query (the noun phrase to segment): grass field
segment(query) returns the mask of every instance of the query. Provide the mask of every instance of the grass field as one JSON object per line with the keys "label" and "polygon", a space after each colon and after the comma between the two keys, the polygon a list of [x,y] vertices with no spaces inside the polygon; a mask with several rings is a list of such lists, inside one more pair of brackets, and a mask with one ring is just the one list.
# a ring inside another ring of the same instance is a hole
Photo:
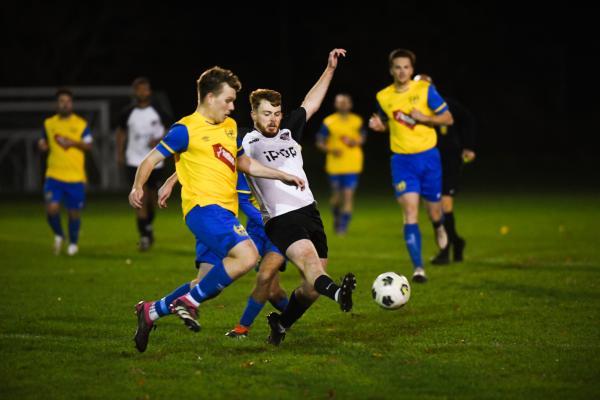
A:
{"label": "grass field", "polygon": [[[138,354],[131,339],[136,326],[132,306],[140,299],[156,299],[193,276],[193,239],[181,219],[177,201],[156,219],[157,244],[149,254],[135,251],[136,234],[133,214],[124,199],[89,198],[83,221],[79,256],[51,256],[51,234],[46,224],[41,203],[33,200],[0,202],[1,301],[0,306],[0,398],[131,398],[287,398],[319,399],[326,398],[540,398],[600,398],[600,255],[598,234],[600,196],[596,194],[466,194],[461,197],[456,216],[459,229],[468,241],[466,263],[444,267],[428,267],[430,283],[413,287],[411,300],[401,311],[382,311],[370,298],[370,285],[377,274],[390,270],[409,276],[411,269],[401,236],[401,215],[391,196],[359,196],[350,234],[344,238],[330,237],[330,273],[336,277],[353,270],[358,280],[354,311],[349,316],[325,299],[320,299],[294,328],[279,348],[267,346],[266,306],[246,341],[234,341],[223,336],[237,321],[253,284],[254,272],[247,275],[201,309],[202,332],[193,335],[174,317],[161,320],[145,354]],[[425,258],[434,254],[431,227],[422,222]],[[281,278],[289,292],[300,279],[293,266]],[[328,228],[331,222],[326,207],[321,206]]]}

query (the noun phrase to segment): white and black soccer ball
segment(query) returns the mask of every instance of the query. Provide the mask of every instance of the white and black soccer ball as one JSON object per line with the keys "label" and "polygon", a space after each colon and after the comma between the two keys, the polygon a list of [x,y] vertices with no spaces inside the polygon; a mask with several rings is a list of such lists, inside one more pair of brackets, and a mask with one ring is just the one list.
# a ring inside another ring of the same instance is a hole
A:
{"label": "white and black soccer ball", "polygon": [[396,309],[405,305],[410,298],[411,291],[409,282],[405,276],[399,275],[393,272],[387,272],[378,276],[375,280],[372,286],[372,294],[373,298],[377,304],[386,309]]}

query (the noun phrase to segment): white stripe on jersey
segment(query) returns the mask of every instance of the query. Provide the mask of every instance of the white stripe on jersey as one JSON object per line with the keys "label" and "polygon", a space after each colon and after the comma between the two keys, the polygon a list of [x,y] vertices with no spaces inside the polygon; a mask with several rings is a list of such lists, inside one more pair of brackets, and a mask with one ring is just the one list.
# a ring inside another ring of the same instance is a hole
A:
{"label": "white stripe on jersey", "polygon": [[306,175],[303,168],[302,148],[293,138],[289,129],[283,129],[273,137],[267,137],[255,129],[244,136],[242,144],[245,155],[257,160],[264,165],[297,176],[305,181],[305,190],[301,190],[277,180],[247,176],[249,184],[261,206],[262,215],[265,223],[272,218],[301,208],[316,202],[310,189]]}

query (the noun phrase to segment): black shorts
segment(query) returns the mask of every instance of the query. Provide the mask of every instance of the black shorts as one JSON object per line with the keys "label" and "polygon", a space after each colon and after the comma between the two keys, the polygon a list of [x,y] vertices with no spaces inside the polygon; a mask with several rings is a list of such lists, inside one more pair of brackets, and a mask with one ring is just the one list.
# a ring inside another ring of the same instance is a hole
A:
{"label": "black shorts", "polygon": [[[159,169],[154,169],[150,175],[146,184],[149,188],[153,189],[158,190],[163,183],[163,179],[162,168],[157,168]],[[137,167],[127,166],[126,168],[126,172],[130,185],[133,185],[135,178]]]}
{"label": "black shorts", "polygon": [[460,153],[451,152],[441,153],[442,169],[442,195],[447,196],[454,196],[459,188],[459,183],[463,165],[463,162]]}
{"label": "black shorts", "polygon": [[304,207],[281,215],[273,218],[268,221],[265,226],[265,231],[268,237],[275,246],[284,254],[290,245],[299,240],[304,239],[310,240],[314,245],[320,258],[328,258],[328,252],[327,240],[320,214],[315,203]]}

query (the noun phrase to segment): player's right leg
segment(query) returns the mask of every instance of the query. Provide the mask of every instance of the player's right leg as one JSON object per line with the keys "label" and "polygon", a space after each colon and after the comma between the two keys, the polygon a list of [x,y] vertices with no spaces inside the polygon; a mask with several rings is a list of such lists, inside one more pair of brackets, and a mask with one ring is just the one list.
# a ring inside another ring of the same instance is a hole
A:
{"label": "player's right leg", "polygon": [[[301,271],[305,280],[311,284],[316,292],[330,298],[339,304],[342,311],[347,312],[351,311],[352,307],[352,291],[354,290],[356,281],[354,275],[350,273],[345,276],[338,286],[325,271],[326,259],[321,259],[312,241],[307,239],[300,239],[291,244],[287,249],[286,255]],[[292,299],[289,300],[291,305]]]}
{"label": "player's right leg", "polygon": [[60,203],[64,196],[64,191],[59,182],[51,178],[47,178],[44,184],[44,196],[46,204],[47,221],[54,235],[53,251],[57,256],[61,252],[64,241],[64,234],[61,223],[60,214]]}
{"label": "player's right leg", "polygon": [[343,234],[347,233],[348,228],[352,217],[353,205],[354,192],[358,182],[358,174],[344,174],[343,177],[341,195],[342,210],[340,216],[339,233]]}

